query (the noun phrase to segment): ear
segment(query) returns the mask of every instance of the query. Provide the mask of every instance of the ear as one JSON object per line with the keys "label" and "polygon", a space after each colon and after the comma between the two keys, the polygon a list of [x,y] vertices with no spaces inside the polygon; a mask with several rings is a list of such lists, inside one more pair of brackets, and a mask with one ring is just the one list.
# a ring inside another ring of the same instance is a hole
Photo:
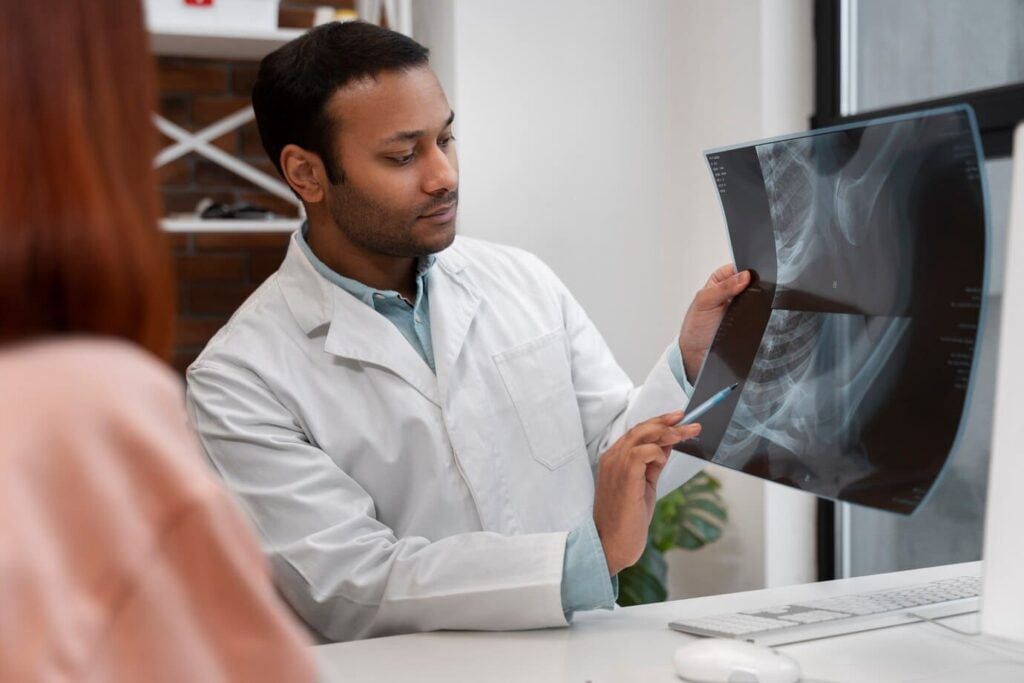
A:
{"label": "ear", "polygon": [[293,144],[288,144],[281,151],[280,162],[285,180],[288,184],[301,198],[306,204],[314,204],[323,201],[325,197],[325,189],[328,183],[326,171],[321,160],[318,155]]}

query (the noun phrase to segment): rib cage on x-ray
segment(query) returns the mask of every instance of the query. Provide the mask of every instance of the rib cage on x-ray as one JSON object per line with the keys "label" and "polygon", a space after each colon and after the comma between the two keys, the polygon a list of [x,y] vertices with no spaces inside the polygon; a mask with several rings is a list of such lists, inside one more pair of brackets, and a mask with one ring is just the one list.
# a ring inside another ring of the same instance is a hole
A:
{"label": "rib cage on x-ray", "polygon": [[[746,461],[771,441],[800,457],[807,469],[827,478],[825,472],[832,469],[832,458],[847,457],[842,479],[822,483],[824,495],[837,495],[843,485],[870,472],[872,467],[858,447],[859,424],[881,406],[864,405],[865,396],[892,357],[899,340],[909,327],[909,319],[774,310],[764,336],[773,340],[760,346],[742,395],[714,459],[716,463],[742,468]],[[856,465],[850,459],[850,454],[858,454]],[[823,460],[817,468],[815,459]]]}
{"label": "rib cage on x-ray", "polygon": [[[874,275],[887,280],[893,276],[895,261],[901,256],[900,231],[895,229],[898,219],[877,202],[908,139],[915,137],[915,122],[907,121],[881,129],[868,129],[849,159],[836,159],[836,148],[816,138],[804,138],[757,147],[757,156],[763,174],[773,226],[778,267],[777,282],[783,289],[792,285],[817,261],[840,263],[850,247],[860,247],[870,240],[884,242],[887,249],[874,249],[872,255],[874,259],[890,257],[893,261],[877,264]],[[833,173],[823,173],[823,168],[835,167]],[[886,288],[897,286],[897,282],[886,282]]]}
{"label": "rib cage on x-ray", "polygon": [[[771,441],[800,457],[809,470],[816,470],[814,459],[848,456],[843,479],[825,484],[834,496],[849,479],[867,475],[872,467],[858,447],[859,422],[880,407],[863,404],[866,395],[889,361],[910,324],[906,318],[777,309],[773,310],[739,402],[713,461],[738,468]],[[777,282],[782,288],[794,282],[814,259],[842,260],[843,241],[855,246],[865,239],[864,232],[873,224],[862,214],[872,205],[887,174],[871,170],[877,164],[891,164],[893,144],[883,144],[883,153],[867,164],[850,164],[827,178],[807,171],[814,154],[813,140],[804,139],[758,147],[757,151],[771,210],[778,267]],[[832,230],[821,230],[821,221],[835,219]],[[852,176],[849,169],[858,169],[860,176]],[[848,455],[856,454],[856,468]]]}

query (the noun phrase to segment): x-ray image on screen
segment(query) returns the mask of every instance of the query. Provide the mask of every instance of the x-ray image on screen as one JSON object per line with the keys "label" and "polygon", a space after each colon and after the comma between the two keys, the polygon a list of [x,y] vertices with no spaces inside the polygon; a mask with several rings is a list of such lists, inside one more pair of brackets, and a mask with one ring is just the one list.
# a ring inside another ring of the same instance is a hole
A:
{"label": "x-ray image on screen", "polygon": [[694,406],[735,382],[739,389],[701,419],[702,435],[676,448],[716,463],[827,497],[909,514],[919,506],[939,476],[956,439],[967,398],[982,308],[987,232],[978,138],[972,112],[964,106],[872,121],[706,153],[726,219],[736,266],[754,272],[753,284],[731,304],[712,344],[690,402]]}

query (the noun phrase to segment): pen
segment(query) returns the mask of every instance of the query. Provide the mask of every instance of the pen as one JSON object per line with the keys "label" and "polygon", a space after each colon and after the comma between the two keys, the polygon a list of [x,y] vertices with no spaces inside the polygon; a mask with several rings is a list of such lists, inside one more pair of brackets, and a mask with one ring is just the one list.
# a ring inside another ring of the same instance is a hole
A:
{"label": "pen", "polygon": [[695,421],[704,414],[724,400],[733,391],[737,388],[738,383],[735,383],[721,390],[705,401],[692,411],[686,414],[682,420],[674,426],[679,426],[689,424]]}

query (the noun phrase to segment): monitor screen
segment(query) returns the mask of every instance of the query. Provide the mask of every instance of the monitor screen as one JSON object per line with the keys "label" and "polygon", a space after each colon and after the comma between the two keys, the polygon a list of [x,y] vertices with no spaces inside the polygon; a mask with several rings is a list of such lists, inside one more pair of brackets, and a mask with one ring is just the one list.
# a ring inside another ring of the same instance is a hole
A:
{"label": "monitor screen", "polygon": [[970,387],[984,298],[987,232],[981,150],[973,113],[966,105],[863,122],[708,152],[706,157],[718,191],[737,268],[753,271],[752,285],[731,303],[709,350],[689,404],[693,407],[736,382],[738,389],[700,419],[702,434],[676,448],[717,464],[829,498],[904,513],[914,512],[932,488],[956,442]]}

